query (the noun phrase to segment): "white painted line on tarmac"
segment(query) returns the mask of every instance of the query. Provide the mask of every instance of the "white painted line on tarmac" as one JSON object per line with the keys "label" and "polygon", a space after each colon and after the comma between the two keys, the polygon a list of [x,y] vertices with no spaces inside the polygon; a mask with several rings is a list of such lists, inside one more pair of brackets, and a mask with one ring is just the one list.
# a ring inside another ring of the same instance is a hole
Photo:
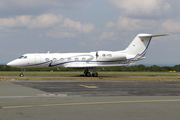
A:
{"label": "white painted line on tarmac", "polygon": [[79,95],[75,95],[61,94],[37,94],[37,96],[0,96],[0,100],[2,98],[35,98],[48,97],[82,97]]}

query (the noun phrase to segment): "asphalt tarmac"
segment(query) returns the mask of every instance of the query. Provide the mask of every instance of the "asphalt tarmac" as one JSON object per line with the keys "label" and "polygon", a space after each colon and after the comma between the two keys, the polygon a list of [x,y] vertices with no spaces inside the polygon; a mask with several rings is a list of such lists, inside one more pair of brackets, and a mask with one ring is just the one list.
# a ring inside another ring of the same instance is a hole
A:
{"label": "asphalt tarmac", "polygon": [[47,119],[56,120],[111,120],[150,120],[154,119],[159,120],[165,120],[180,119],[180,82],[114,82],[79,82],[68,80],[70,81],[0,81],[0,120],[29,120],[33,119],[40,120],[49,120]]}

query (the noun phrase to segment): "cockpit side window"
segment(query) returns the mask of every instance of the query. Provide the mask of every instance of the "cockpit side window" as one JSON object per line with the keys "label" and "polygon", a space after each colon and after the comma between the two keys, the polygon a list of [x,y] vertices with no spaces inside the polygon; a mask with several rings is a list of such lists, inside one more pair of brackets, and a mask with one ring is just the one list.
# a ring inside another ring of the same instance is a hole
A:
{"label": "cockpit side window", "polygon": [[21,57],[18,58],[21,59],[25,56],[21,56]]}
{"label": "cockpit side window", "polygon": [[27,56],[21,56],[17,59],[27,59]]}

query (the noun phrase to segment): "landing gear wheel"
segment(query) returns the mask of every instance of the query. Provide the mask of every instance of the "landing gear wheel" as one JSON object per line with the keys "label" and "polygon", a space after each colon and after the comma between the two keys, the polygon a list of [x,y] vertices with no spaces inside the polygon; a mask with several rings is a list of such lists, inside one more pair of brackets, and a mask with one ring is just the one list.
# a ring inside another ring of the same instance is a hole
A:
{"label": "landing gear wheel", "polygon": [[88,78],[89,76],[90,78],[91,74],[90,72],[86,72],[85,74]]}
{"label": "landing gear wheel", "polygon": [[98,77],[98,73],[93,73],[92,76],[94,77]]}
{"label": "landing gear wheel", "polygon": [[19,74],[20,77],[24,77],[23,72],[27,69],[23,68],[21,70],[20,76]]}
{"label": "landing gear wheel", "polygon": [[24,77],[24,75],[22,74],[19,75],[20,77]]}

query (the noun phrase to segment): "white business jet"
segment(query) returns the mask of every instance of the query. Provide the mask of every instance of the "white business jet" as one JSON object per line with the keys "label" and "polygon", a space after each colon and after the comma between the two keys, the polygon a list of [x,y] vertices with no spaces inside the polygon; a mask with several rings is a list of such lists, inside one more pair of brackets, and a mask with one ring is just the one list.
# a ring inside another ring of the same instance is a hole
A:
{"label": "white business jet", "polygon": [[161,34],[157,35],[149,34],[138,34],[131,43],[125,50],[119,51],[101,51],[86,53],[37,53],[33,53],[25,54],[18,58],[8,63],[7,64],[7,65],[12,67],[21,68],[21,72],[19,76],[22,77],[24,76],[23,73],[26,69],[27,68],[38,68],[51,67],[55,67],[59,68],[60,67],[67,68],[80,69],[84,69],[84,72],[87,77],[91,77],[91,74],[88,69],[92,69],[92,75],[93,77],[97,77],[98,75],[96,68],[100,67],[104,68],[105,67],[116,66],[120,66],[133,65],[137,61],[145,59],[145,55],[146,53],[151,40],[153,37],[166,36],[169,34]]}

